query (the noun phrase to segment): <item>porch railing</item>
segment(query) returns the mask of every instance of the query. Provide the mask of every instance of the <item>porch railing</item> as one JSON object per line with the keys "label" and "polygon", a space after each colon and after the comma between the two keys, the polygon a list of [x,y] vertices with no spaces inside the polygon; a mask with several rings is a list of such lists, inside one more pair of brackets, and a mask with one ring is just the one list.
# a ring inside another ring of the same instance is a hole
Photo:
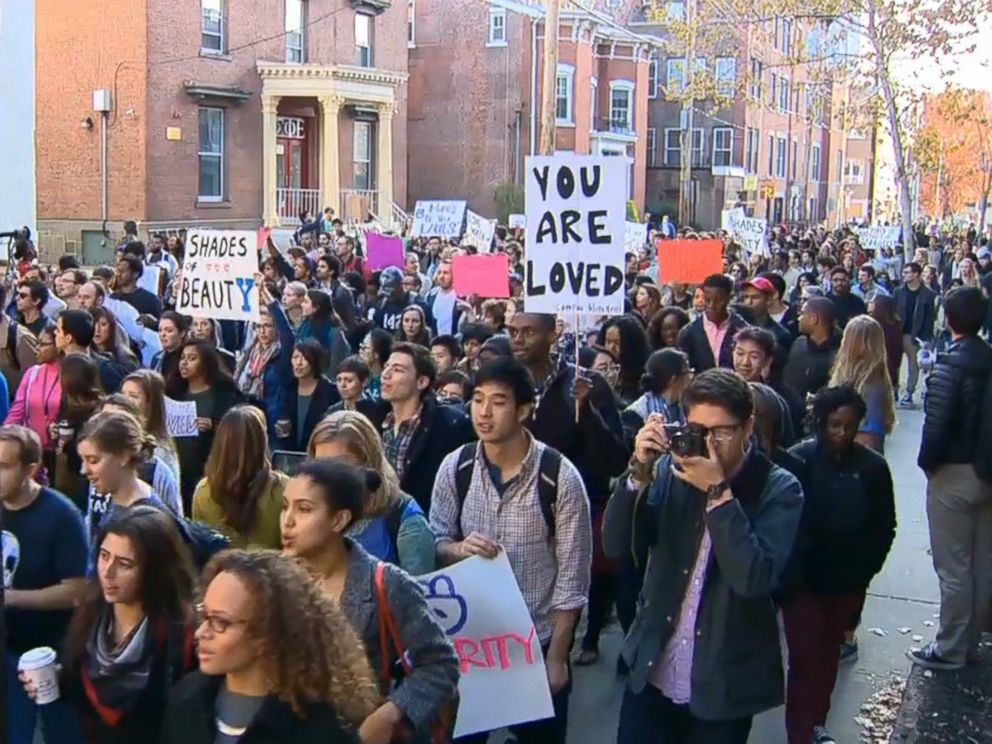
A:
{"label": "porch railing", "polygon": [[305,210],[316,216],[322,211],[323,207],[321,203],[321,189],[277,188],[277,195],[278,211],[281,222],[288,224],[300,224],[299,215]]}
{"label": "porch railing", "polygon": [[365,222],[369,213],[378,214],[378,191],[372,190],[342,189],[340,197],[340,214],[343,221],[348,223]]}

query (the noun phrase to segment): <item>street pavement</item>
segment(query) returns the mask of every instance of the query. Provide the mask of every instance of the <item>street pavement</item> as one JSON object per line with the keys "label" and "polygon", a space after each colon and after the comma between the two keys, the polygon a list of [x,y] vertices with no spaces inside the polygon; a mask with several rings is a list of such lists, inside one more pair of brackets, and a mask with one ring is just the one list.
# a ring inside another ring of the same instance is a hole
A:
{"label": "street pavement", "polygon": [[[939,593],[928,550],[929,542],[925,510],[925,478],[915,464],[923,416],[919,410],[899,410],[897,426],[886,442],[886,454],[895,482],[898,524],[895,542],[884,567],[870,588],[859,633],[859,660],[840,668],[827,727],[840,744],[859,742],[862,728],[855,721],[862,704],[877,690],[883,687],[893,672],[905,678],[911,666],[904,652],[913,645],[912,636],[919,635],[929,641],[935,630]],[[575,670],[575,689],[570,700],[569,744],[612,744],[615,740],[616,725],[623,688],[622,680],[615,675],[615,662],[622,638],[619,627],[615,622],[602,636],[600,660],[594,666]],[[783,707],[756,717],[749,744],[775,744],[786,741]],[[911,628],[908,634],[899,633],[899,628]],[[884,636],[874,634],[874,629],[884,632]]]}

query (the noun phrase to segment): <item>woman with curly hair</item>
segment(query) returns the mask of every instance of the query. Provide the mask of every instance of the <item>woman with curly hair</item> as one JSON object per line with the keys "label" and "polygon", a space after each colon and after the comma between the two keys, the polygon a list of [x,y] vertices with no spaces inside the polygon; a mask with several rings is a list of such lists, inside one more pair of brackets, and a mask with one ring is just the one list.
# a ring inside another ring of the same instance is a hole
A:
{"label": "woman with curly hair", "polygon": [[[372,667],[387,701],[362,723],[360,733],[363,742],[389,742],[399,726],[408,725],[421,733],[454,696],[459,676],[457,656],[417,583],[401,569],[373,558],[358,543],[345,536],[353,524],[363,518],[363,506],[369,502],[369,491],[379,488],[381,478],[372,470],[363,470],[335,459],[306,461],[285,488],[281,518],[283,554],[300,559],[308,566],[326,595],[340,605],[346,617],[361,636]],[[399,642],[380,636],[380,619],[394,619]],[[405,673],[400,684],[395,684],[394,668],[403,663]]]}
{"label": "woman with curly hair", "polygon": [[242,741],[260,744],[353,744],[358,741],[354,729],[375,710],[380,698],[360,641],[340,609],[309,579],[303,567],[272,552],[231,550],[216,555],[204,569],[200,624],[196,631],[199,671],[188,674],[173,690],[165,716],[161,744],[210,744]]}
{"label": "woman with curly hair", "polygon": [[689,324],[690,320],[689,314],[679,306],[669,306],[661,309],[651,318],[647,331],[648,341],[652,350],[656,351],[666,348],[678,348],[677,342],[679,333],[683,327]]}
{"label": "woman with curly hair", "polygon": [[399,566],[413,577],[435,571],[434,537],[423,511],[414,499],[401,491],[398,477],[385,455],[380,434],[368,418],[357,411],[339,411],[326,416],[315,428],[309,442],[308,453],[311,458],[334,458],[358,467],[371,468],[380,474],[382,481],[379,487],[371,492],[363,508],[363,517],[354,521],[347,534],[372,555]]}
{"label": "woman with curly hair", "polygon": [[624,406],[629,405],[641,395],[640,380],[650,352],[644,327],[633,316],[625,315],[607,320],[602,327],[597,338],[597,345],[604,347],[619,360],[620,368],[619,378],[615,389]]}

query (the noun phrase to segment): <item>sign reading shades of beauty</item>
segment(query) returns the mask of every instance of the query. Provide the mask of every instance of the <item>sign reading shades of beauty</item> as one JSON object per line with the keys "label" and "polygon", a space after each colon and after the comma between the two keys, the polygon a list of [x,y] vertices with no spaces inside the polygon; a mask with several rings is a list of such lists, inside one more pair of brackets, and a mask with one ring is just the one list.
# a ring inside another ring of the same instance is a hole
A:
{"label": "sign reading shades of beauty", "polygon": [[767,257],[771,255],[766,235],[768,221],[764,218],[740,217],[733,221],[733,227],[731,231],[735,238],[741,245],[747,256],[757,253],[762,256]]}
{"label": "sign reading shades of beauty", "polygon": [[462,233],[462,227],[465,217],[466,201],[418,201],[415,206],[412,233],[413,237],[427,237],[436,236],[444,238],[459,237]]}
{"label": "sign reading shades of beauty", "polygon": [[417,578],[424,592],[428,604],[454,647],[460,663],[459,702],[454,731],[456,737],[553,716],[553,709],[540,642],[505,552],[501,551],[495,559],[472,557],[439,571]]}
{"label": "sign reading shades of beauty", "polygon": [[624,158],[585,156],[566,153],[553,156],[527,157],[525,192],[527,225],[526,234],[526,306],[529,312],[595,314],[622,314],[624,310],[624,255],[626,220],[626,182],[627,162]]}
{"label": "sign reading shades of beauty", "polygon": [[176,309],[180,314],[218,319],[259,321],[259,294],[253,278],[259,270],[257,246],[258,235],[256,231],[210,230],[192,230],[187,235],[186,250]]}

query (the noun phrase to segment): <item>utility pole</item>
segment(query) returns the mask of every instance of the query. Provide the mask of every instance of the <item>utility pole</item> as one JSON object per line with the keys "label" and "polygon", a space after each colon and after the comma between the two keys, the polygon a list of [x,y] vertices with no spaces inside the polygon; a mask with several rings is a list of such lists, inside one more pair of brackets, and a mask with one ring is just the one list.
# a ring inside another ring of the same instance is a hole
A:
{"label": "utility pole", "polygon": [[697,35],[697,0],[687,0],[685,8],[685,19],[688,37],[684,62],[684,80],[686,84],[683,101],[683,112],[685,116],[685,127],[681,132],[679,207],[678,224],[680,228],[689,224],[692,220],[692,167],[694,108],[694,78]]}
{"label": "utility pole", "polygon": [[545,0],[545,15],[543,61],[544,68],[543,81],[539,155],[553,155],[556,147],[556,120],[558,52],[559,0]]}

